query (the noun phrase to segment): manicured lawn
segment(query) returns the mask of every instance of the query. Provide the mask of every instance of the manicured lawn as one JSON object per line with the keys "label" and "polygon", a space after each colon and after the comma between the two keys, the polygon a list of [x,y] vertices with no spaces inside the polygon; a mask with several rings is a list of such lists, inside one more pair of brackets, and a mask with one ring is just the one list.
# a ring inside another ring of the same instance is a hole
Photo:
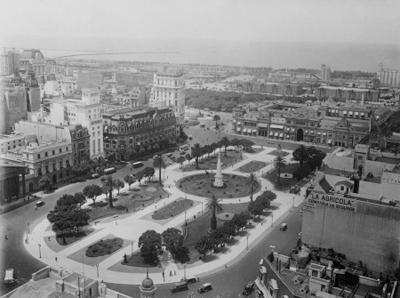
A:
{"label": "manicured lawn", "polygon": [[63,237],[61,233],[57,233],[56,237],[55,238],[58,244],[62,246],[67,246],[79,240],[93,232],[93,229],[86,229],[88,230],[83,230],[76,233],[69,233],[65,235],[65,237],[66,243],[64,243]]}
{"label": "manicured lawn", "polygon": [[86,251],[86,256],[91,257],[97,257],[111,254],[119,249],[123,247],[123,243],[124,243],[123,239],[119,238],[113,238],[111,239],[101,240],[98,242],[88,247]]}
{"label": "manicured lawn", "polygon": [[[138,210],[143,206],[146,206],[152,204],[154,200],[167,197],[168,193],[160,186],[158,182],[149,182],[147,186],[143,186],[136,190],[132,190],[125,193],[120,192],[120,195],[114,195],[113,202],[114,208],[108,208],[108,202],[96,202],[96,204],[90,204],[91,210],[87,212],[90,216],[90,221],[94,221],[97,219],[116,215],[121,214],[125,214],[134,212]],[[150,189],[154,191],[146,191]]]}
{"label": "manicured lawn", "polygon": [[[275,170],[267,174],[262,175],[263,178],[267,179],[273,184],[276,189],[285,190],[289,189],[297,183],[297,180],[293,178],[280,178],[280,185],[278,185],[278,171],[276,168]],[[281,167],[281,174],[285,173],[289,173],[292,174],[299,166],[298,162],[295,164],[287,164],[285,168],[283,170]]]}
{"label": "manicured lawn", "polygon": [[161,220],[176,216],[177,215],[183,212],[193,206],[193,201],[188,199],[180,199],[182,200],[177,200],[171,203],[166,206],[161,208],[158,210],[154,211],[153,216],[152,214],[152,219],[157,220]]}
{"label": "manicured lawn", "polygon": [[[187,227],[181,227],[184,229],[186,228],[186,236],[184,241],[184,245],[189,249],[189,255],[190,259],[189,263],[193,263],[199,260],[200,255],[194,247],[196,243],[200,238],[204,236],[209,236],[208,231],[210,227],[212,212],[207,210],[204,214],[189,222]],[[247,210],[248,203],[243,203],[241,204],[223,205],[223,212],[235,213],[239,213]],[[226,221],[217,218],[217,227],[222,226]]]}
{"label": "manicured lawn", "polygon": [[268,155],[278,156],[279,155],[282,157],[284,157],[288,155],[289,155],[289,153],[283,150],[282,150],[280,154],[278,154],[277,150],[275,150],[273,151],[268,153]]}
{"label": "manicured lawn", "polygon": [[121,261],[121,265],[143,268],[153,268],[160,267],[160,265],[154,265],[146,263],[144,261],[139,252],[135,253],[133,255],[127,256],[127,262],[124,262],[124,260]]}
{"label": "manicured lawn", "polygon": [[268,163],[267,163],[259,161],[252,161],[248,163],[239,168],[239,171],[246,173],[249,173],[256,172],[262,168],[263,168],[270,164]]}
{"label": "manicured lawn", "polygon": [[[200,160],[199,158],[199,169],[196,168],[196,164],[194,161],[194,163],[184,167],[183,171],[186,172],[194,171],[199,170],[209,170],[216,169],[218,160],[218,155],[213,156],[211,155],[209,156],[211,157]],[[237,162],[241,160],[241,155],[239,152],[233,151],[227,151],[227,155],[226,157],[224,152],[221,152],[221,158],[222,168],[224,168],[228,167]]]}
{"label": "manicured lawn", "polygon": [[257,148],[250,148],[246,150],[245,151],[245,152],[251,154],[255,154],[259,153],[265,149]]}

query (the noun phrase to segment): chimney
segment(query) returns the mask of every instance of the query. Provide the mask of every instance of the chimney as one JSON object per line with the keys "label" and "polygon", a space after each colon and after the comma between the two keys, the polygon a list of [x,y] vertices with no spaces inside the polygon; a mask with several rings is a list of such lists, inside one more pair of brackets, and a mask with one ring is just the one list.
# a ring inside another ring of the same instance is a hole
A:
{"label": "chimney", "polygon": [[354,193],[358,193],[359,191],[360,180],[362,179],[362,170],[363,166],[361,165],[359,165],[357,173],[354,177],[354,186],[353,191]]}

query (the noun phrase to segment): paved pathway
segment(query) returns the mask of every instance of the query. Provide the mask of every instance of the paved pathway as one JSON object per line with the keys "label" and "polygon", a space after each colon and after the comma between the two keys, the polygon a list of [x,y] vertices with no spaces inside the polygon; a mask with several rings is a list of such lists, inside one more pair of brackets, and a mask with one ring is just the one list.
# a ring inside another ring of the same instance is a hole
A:
{"label": "paved pathway", "polygon": [[[203,212],[207,198],[186,194],[175,187],[165,189],[170,193],[169,198],[163,199],[123,218],[118,217],[99,220],[96,224],[91,224],[90,228],[97,230],[81,240],[74,243],[57,253],[52,250],[47,244],[46,238],[55,234],[49,228],[50,224],[46,218],[39,220],[35,225],[31,225],[31,232],[28,236],[29,242],[24,244],[33,257],[39,258],[39,249],[42,261],[53,267],[65,268],[70,272],[75,271],[83,273],[88,277],[101,279],[108,283],[125,284],[140,284],[144,277],[143,269],[138,272],[116,272],[109,268],[122,261],[124,254],[130,255],[131,253],[139,250],[137,241],[142,233],[147,230],[152,229],[160,233],[170,227],[176,227],[183,224],[185,217],[189,219]],[[236,262],[248,252],[247,248],[255,244],[269,233],[271,225],[284,215],[294,206],[298,206],[303,201],[303,196],[277,191],[277,198],[272,204],[279,207],[272,211],[272,216],[263,219],[263,224],[257,224],[247,232],[248,237],[242,237],[223,254],[219,254],[217,258],[209,263],[196,262],[187,266],[186,271],[186,276],[205,276],[225,267],[230,266]],[[130,244],[119,250],[104,260],[99,262],[98,267],[73,260],[68,256],[96,242],[109,234],[128,240]],[[183,196],[196,202],[191,208],[172,219],[162,224],[147,219],[154,210],[170,203]],[[266,154],[276,149],[265,146],[261,152],[254,154],[243,153],[243,160],[223,170],[223,173],[233,173],[237,175],[249,175],[236,170],[252,160],[258,160],[271,163],[276,156]],[[177,266],[173,261],[166,262],[165,282],[161,273],[155,273],[150,276],[156,284],[169,283],[178,281],[183,277],[184,273],[181,265]],[[183,177],[178,164],[174,164],[166,169],[165,174],[166,179],[165,184],[173,186],[177,180]],[[259,192],[254,194],[254,199],[265,189],[273,189],[272,183],[260,177],[261,187]],[[249,197],[232,199],[223,199],[222,204],[245,202],[250,201]],[[259,174],[264,173],[271,169],[271,164],[259,170]],[[190,172],[190,176],[197,173],[204,173],[204,170]],[[103,195],[96,201],[107,200]],[[289,161],[291,154],[284,158]],[[122,192],[129,191],[126,187]],[[170,270],[173,274],[169,275]]]}

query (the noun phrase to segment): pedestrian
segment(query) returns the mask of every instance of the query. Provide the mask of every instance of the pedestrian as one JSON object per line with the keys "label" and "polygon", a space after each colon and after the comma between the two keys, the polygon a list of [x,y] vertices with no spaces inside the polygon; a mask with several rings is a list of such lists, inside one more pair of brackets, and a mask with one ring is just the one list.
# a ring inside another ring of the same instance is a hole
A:
{"label": "pedestrian", "polygon": [[55,259],[56,263],[58,259],[57,258],[56,256]]}

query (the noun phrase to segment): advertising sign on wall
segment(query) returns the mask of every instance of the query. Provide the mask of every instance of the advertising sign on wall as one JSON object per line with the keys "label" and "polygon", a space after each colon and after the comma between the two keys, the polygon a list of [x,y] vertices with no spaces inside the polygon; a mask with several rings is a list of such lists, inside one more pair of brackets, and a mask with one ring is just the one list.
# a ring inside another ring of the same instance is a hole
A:
{"label": "advertising sign on wall", "polygon": [[340,196],[331,195],[312,192],[307,198],[305,204],[305,210],[309,210],[310,211],[315,208],[316,205],[320,205],[341,210],[353,212],[356,212],[355,204],[355,200],[347,198]]}

